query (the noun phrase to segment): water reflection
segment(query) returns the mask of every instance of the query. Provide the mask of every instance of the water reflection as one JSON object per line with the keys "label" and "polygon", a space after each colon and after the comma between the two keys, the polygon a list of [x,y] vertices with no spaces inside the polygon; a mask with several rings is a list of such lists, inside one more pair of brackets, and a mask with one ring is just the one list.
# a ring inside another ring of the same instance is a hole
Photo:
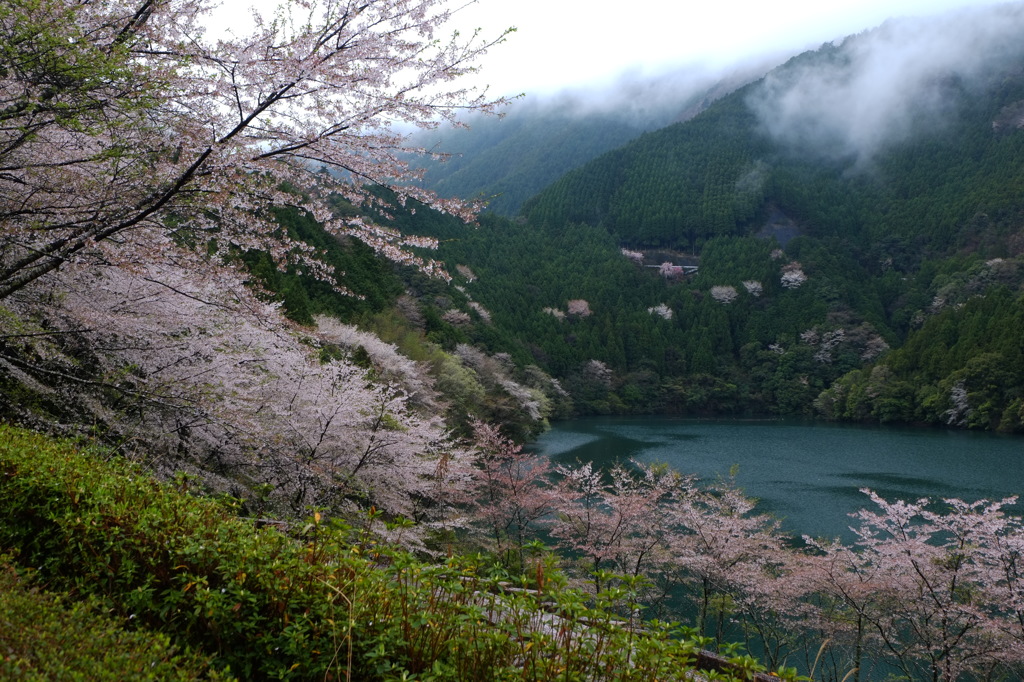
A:
{"label": "water reflection", "polygon": [[[690,420],[659,417],[583,419],[560,423],[536,442],[532,448],[560,463],[590,461],[603,465],[629,458],[648,463],[664,461],[683,473],[692,473],[707,481],[728,476],[735,466],[737,484],[759,502],[759,509],[778,515],[785,530],[795,534],[852,539],[850,514],[872,503],[859,489],[871,488],[887,499],[947,498],[1000,499],[1024,492],[1024,439],[990,434],[929,429],[864,427],[778,420]],[[1009,510],[1024,514],[1021,502]]]}

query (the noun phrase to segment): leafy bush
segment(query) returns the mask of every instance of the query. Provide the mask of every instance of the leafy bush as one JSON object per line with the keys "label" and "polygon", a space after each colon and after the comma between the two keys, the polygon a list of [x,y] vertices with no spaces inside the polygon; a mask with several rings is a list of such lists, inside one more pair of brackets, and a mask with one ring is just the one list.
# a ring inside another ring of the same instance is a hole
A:
{"label": "leafy bush", "polygon": [[29,588],[7,561],[8,557],[0,557],[0,674],[3,679],[32,681],[65,680],[117,681],[126,679],[157,682],[178,680],[229,679],[209,669],[204,660],[192,654],[180,654],[164,634],[125,630],[122,622],[103,615],[94,600],[74,601],[65,596],[50,594]]}
{"label": "leafy bush", "polygon": [[342,555],[338,547],[313,542],[303,545],[272,529],[257,530],[232,516],[229,509],[173,491],[141,474],[135,467],[121,461],[103,462],[67,444],[53,444],[39,436],[5,428],[0,434],[0,510],[6,522],[0,530],[0,544],[18,549],[21,562],[36,568],[40,577],[57,588],[102,597],[121,617],[169,633],[176,642],[209,652],[217,665],[247,679],[278,678],[299,670],[322,677],[334,651],[333,636],[344,636],[334,624],[336,600],[326,584],[347,585],[364,562],[320,562],[327,550]]}

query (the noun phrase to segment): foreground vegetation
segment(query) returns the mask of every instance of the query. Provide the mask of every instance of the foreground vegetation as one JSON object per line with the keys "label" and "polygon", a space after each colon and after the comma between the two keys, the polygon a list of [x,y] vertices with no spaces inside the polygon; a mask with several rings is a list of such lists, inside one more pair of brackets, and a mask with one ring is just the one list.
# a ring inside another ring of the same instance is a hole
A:
{"label": "foreground vegetation", "polygon": [[[147,661],[171,660],[166,637],[194,663],[179,678],[194,679],[196,655],[209,658],[211,680],[227,674],[246,679],[317,679],[546,680],[557,679],[660,680],[686,678],[704,642],[669,624],[647,622],[639,628],[633,594],[626,584],[607,589],[591,600],[538,568],[527,591],[477,557],[454,558],[441,565],[424,564],[405,553],[382,546],[360,529],[327,522],[318,515],[286,532],[237,517],[232,502],[195,498],[184,478],[175,486],[160,485],[123,460],[103,461],[103,453],[6,426],[0,429],[0,545],[8,549],[29,580],[65,594],[61,603],[74,610],[81,599],[121,620],[126,630],[113,639],[157,642],[147,659],[137,652],[128,655]],[[16,650],[5,635],[5,665],[29,677],[55,669],[56,649],[46,652],[52,608],[47,606],[28,628]],[[113,645],[104,655],[85,659],[89,680],[116,674],[122,661]],[[70,629],[64,636],[102,643],[113,641],[108,618]],[[7,620],[23,603],[8,569],[1,607]],[[736,657],[738,679],[761,668],[752,658]]]}
{"label": "foreground vegetation", "polygon": [[[379,511],[348,524],[316,513],[300,524],[241,518],[237,500],[198,497],[187,476],[163,485],[108,453],[6,426],[0,429],[0,545],[23,578],[8,571],[0,606],[21,634],[4,638],[6,666],[28,675],[66,668],[108,670],[108,660],[165,669],[181,678],[429,680],[686,680],[693,670],[721,679],[751,679],[766,668],[731,641],[745,641],[783,678],[798,678],[797,664],[815,680],[874,679],[894,673],[907,680],[1012,679],[1024,660],[1022,551],[1024,536],[1021,520],[1002,513],[1003,502],[888,502],[871,494],[878,511],[858,513],[855,546],[805,538],[806,548],[795,547],[736,490],[723,484],[699,490],[690,479],[659,467],[616,468],[608,472],[561,467],[554,473],[488,428],[483,437],[499,441],[480,464],[488,484],[476,513],[498,552],[479,555],[454,542],[444,561],[424,562],[374,533]],[[32,623],[15,612],[25,603],[24,583],[60,594]],[[54,640],[55,609],[72,609],[64,645],[55,647],[52,661],[39,646]],[[654,612],[680,613],[681,606],[695,628],[649,619]],[[395,520],[385,535],[399,542],[409,523]],[[74,648],[66,640],[89,639],[94,646]],[[540,542],[545,538],[559,550],[554,556]]]}
{"label": "foreground vegetation", "polygon": [[0,558],[0,677],[11,679],[44,682],[48,680],[144,680],[154,682],[169,680],[229,679],[208,668],[208,662],[197,656],[180,655],[165,635],[126,629],[123,621],[104,615],[98,599],[78,600],[41,591],[22,578],[10,564],[10,556]]}

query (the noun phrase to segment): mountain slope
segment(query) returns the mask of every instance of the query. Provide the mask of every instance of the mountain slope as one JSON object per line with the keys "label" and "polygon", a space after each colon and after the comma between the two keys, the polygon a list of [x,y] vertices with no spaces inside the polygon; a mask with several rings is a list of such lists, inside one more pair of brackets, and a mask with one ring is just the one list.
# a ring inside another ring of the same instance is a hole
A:
{"label": "mountain slope", "polygon": [[555,95],[514,101],[502,119],[479,116],[466,120],[461,128],[421,132],[414,135],[412,143],[447,156],[446,160],[426,164],[423,186],[442,195],[485,201],[487,211],[508,216],[517,214],[523,202],[570,170],[649,131],[695,116],[712,102],[761,76],[778,63],[777,57],[768,57],[719,72],[693,67],[650,77],[625,78],[595,91],[570,90]]}
{"label": "mountain slope", "polygon": [[[490,322],[469,332],[479,343],[550,371],[569,389],[580,412],[636,411],[820,413],[833,418],[911,421],[1020,431],[1024,377],[1015,322],[1024,281],[1024,131],[1024,47],[1016,38],[1024,27],[1024,6],[1016,4],[927,19],[896,21],[799,57],[709,106],[692,119],[653,131],[564,175],[528,202],[516,224],[489,219],[474,233],[432,225],[442,242],[439,253],[452,268],[469,266],[475,276],[459,285],[490,313]],[[978,328],[979,308],[992,313],[987,332],[997,341],[946,353],[948,335]],[[680,265],[697,265],[697,274],[685,275]],[[972,299],[1003,301],[986,307]]]}
{"label": "mountain slope", "polygon": [[[1024,100],[1020,45],[1011,43],[1012,28],[1024,28],[1020,5],[957,16],[966,33],[961,42],[982,36],[995,20],[1007,26],[991,37],[982,57],[969,62],[937,61],[928,68],[894,66],[894,78],[906,81],[893,95],[875,81],[874,62],[898,59],[879,55],[904,36],[940,33],[951,19],[892,22],[876,30],[792,59],[764,79],[721,99],[690,122],[677,124],[647,135],[566,175],[528,203],[523,211],[532,221],[577,221],[605,227],[627,245],[694,249],[701,241],[722,234],[741,235],[757,232],[774,208],[795,219],[807,235],[840,237],[866,246],[895,236],[906,249],[921,243],[942,251],[964,239],[964,228],[977,213],[997,222],[1016,210],[1016,193],[1024,179],[1020,160],[1024,137],[1016,134],[1013,114]],[[857,110],[848,114],[838,110],[845,106]],[[821,102],[834,102],[835,110]]]}

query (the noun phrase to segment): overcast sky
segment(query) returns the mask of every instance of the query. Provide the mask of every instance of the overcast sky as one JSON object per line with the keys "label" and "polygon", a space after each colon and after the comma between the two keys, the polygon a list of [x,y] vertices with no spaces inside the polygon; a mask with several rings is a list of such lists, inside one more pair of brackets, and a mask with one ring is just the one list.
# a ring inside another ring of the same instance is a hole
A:
{"label": "overcast sky", "polygon": [[992,0],[628,0],[481,0],[458,12],[457,26],[483,29],[485,35],[496,35],[504,28],[515,26],[518,31],[484,57],[481,79],[492,86],[492,94],[516,94],[539,95],[574,86],[589,85],[615,79],[625,74],[654,75],[676,66],[704,63],[712,67],[726,66],[748,57],[779,51],[795,52],[874,27],[891,17],[937,14],[952,8],[1001,4]]}

